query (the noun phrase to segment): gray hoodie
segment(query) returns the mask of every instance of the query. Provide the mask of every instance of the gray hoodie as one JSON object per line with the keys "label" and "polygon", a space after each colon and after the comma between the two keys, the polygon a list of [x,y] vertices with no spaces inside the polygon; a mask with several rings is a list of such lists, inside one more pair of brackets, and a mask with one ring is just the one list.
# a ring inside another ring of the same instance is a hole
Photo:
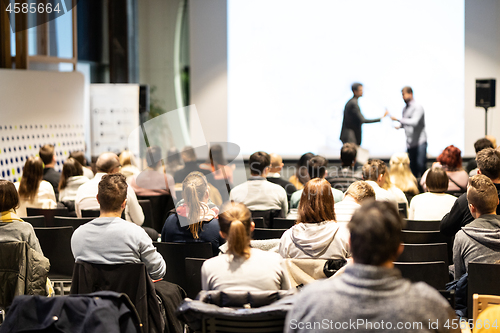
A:
{"label": "gray hoodie", "polygon": [[295,225],[284,233],[280,241],[279,252],[283,258],[290,258],[303,259],[307,258],[320,259],[339,259],[351,256],[348,242],[349,238],[349,234],[348,229],[344,226],[339,224],[334,221],[326,221],[319,223],[302,223]]}
{"label": "gray hoodie", "polygon": [[500,259],[500,216],[490,214],[483,215],[464,227],[456,234],[453,249],[453,258],[455,269],[455,278],[457,279],[467,272],[467,267],[469,262],[494,263]]}

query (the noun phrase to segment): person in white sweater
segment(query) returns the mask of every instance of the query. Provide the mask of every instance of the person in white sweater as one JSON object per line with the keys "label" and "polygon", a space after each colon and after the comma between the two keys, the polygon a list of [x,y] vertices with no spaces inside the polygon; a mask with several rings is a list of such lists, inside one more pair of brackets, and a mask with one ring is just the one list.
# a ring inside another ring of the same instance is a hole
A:
{"label": "person in white sweater", "polygon": [[63,166],[62,172],[59,184],[59,201],[75,201],[78,188],[89,180],[87,177],[83,176],[83,168],[81,164],[74,158],[70,157],[66,161]]}
{"label": "person in white sweater", "polygon": [[408,218],[411,220],[441,220],[451,209],[457,199],[455,196],[444,193],[448,190],[449,179],[446,172],[441,167],[434,167],[429,170],[427,174],[427,178],[426,182],[429,192],[424,193],[417,195],[411,200]]}

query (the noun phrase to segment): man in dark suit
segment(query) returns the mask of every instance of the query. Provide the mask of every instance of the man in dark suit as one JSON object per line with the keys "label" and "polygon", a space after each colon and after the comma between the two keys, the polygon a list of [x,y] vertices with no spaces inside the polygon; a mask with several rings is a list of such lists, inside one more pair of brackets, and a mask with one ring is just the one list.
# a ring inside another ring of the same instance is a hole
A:
{"label": "man in dark suit", "polygon": [[55,170],[54,168],[56,164],[56,160],[54,150],[54,146],[50,144],[45,144],[47,145],[42,146],[39,151],[39,155],[42,160],[44,164],[43,176],[43,180],[47,181],[53,186],[56,198],[58,199],[59,192],[58,188],[60,177],[60,173]]}
{"label": "man in dark suit", "polygon": [[347,103],[344,110],[344,115],[340,138],[343,143],[354,143],[359,146],[361,144],[362,136],[361,126],[365,123],[373,123],[378,122],[384,117],[388,114],[387,109],[383,117],[375,119],[366,119],[362,114],[359,107],[358,102],[358,98],[363,95],[363,88],[362,84],[358,83],[354,83],[352,86],[353,96]]}
{"label": "man in dark suit", "polygon": [[295,186],[289,181],[282,178],[280,174],[284,165],[281,156],[277,154],[273,153],[270,155],[271,159],[271,163],[268,176],[266,177],[268,181],[277,184],[281,186],[285,189],[287,194],[288,202],[290,202],[291,195],[297,190]]}

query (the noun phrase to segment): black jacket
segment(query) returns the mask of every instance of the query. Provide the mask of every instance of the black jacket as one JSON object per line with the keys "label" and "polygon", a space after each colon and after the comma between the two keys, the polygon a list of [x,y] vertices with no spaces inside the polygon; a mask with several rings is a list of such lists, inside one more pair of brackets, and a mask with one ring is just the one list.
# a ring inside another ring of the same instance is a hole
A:
{"label": "black jacket", "polygon": [[59,192],[58,188],[61,174],[58,172],[53,168],[44,168],[43,173],[43,180],[47,181],[51,184],[54,189],[56,200],[60,200],[58,198]]}
{"label": "black jacket", "polygon": [[348,143],[346,142],[354,143],[360,146],[362,138],[362,132],[361,127],[363,123],[372,123],[379,122],[382,118],[372,119],[366,119],[362,114],[359,107],[358,102],[358,97],[352,97],[347,103],[344,110],[344,115],[341,132],[340,139],[343,143]]}

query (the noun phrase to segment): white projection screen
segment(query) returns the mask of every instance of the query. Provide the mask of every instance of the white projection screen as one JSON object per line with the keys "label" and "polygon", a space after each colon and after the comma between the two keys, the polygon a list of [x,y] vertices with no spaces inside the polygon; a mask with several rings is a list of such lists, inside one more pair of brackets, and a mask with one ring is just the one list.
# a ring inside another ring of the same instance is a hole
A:
{"label": "white projection screen", "polygon": [[[339,138],[345,104],[352,96],[350,85],[357,81],[364,85],[364,96],[358,101],[365,118],[376,118],[382,116],[386,108],[396,117],[400,117],[404,104],[401,95],[402,87],[408,85],[413,88],[415,100],[425,108],[429,156],[437,156],[447,145],[454,144],[463,150],[464,140],[464,0],[458,0],[313,0],[309,1],[297,0],[227,0],[228,84],[228,141],[239,145],[244,156],[259,150],[278,153],[285,157],[297,157],[308,151],[330,157],[338,157],[342,143]],[[369,150],[371,157],[389,157],[395,152],[406,151],[404,130],[397,130],[390,118],[384,118],[382,122],[363,125],[362,147]]]}

